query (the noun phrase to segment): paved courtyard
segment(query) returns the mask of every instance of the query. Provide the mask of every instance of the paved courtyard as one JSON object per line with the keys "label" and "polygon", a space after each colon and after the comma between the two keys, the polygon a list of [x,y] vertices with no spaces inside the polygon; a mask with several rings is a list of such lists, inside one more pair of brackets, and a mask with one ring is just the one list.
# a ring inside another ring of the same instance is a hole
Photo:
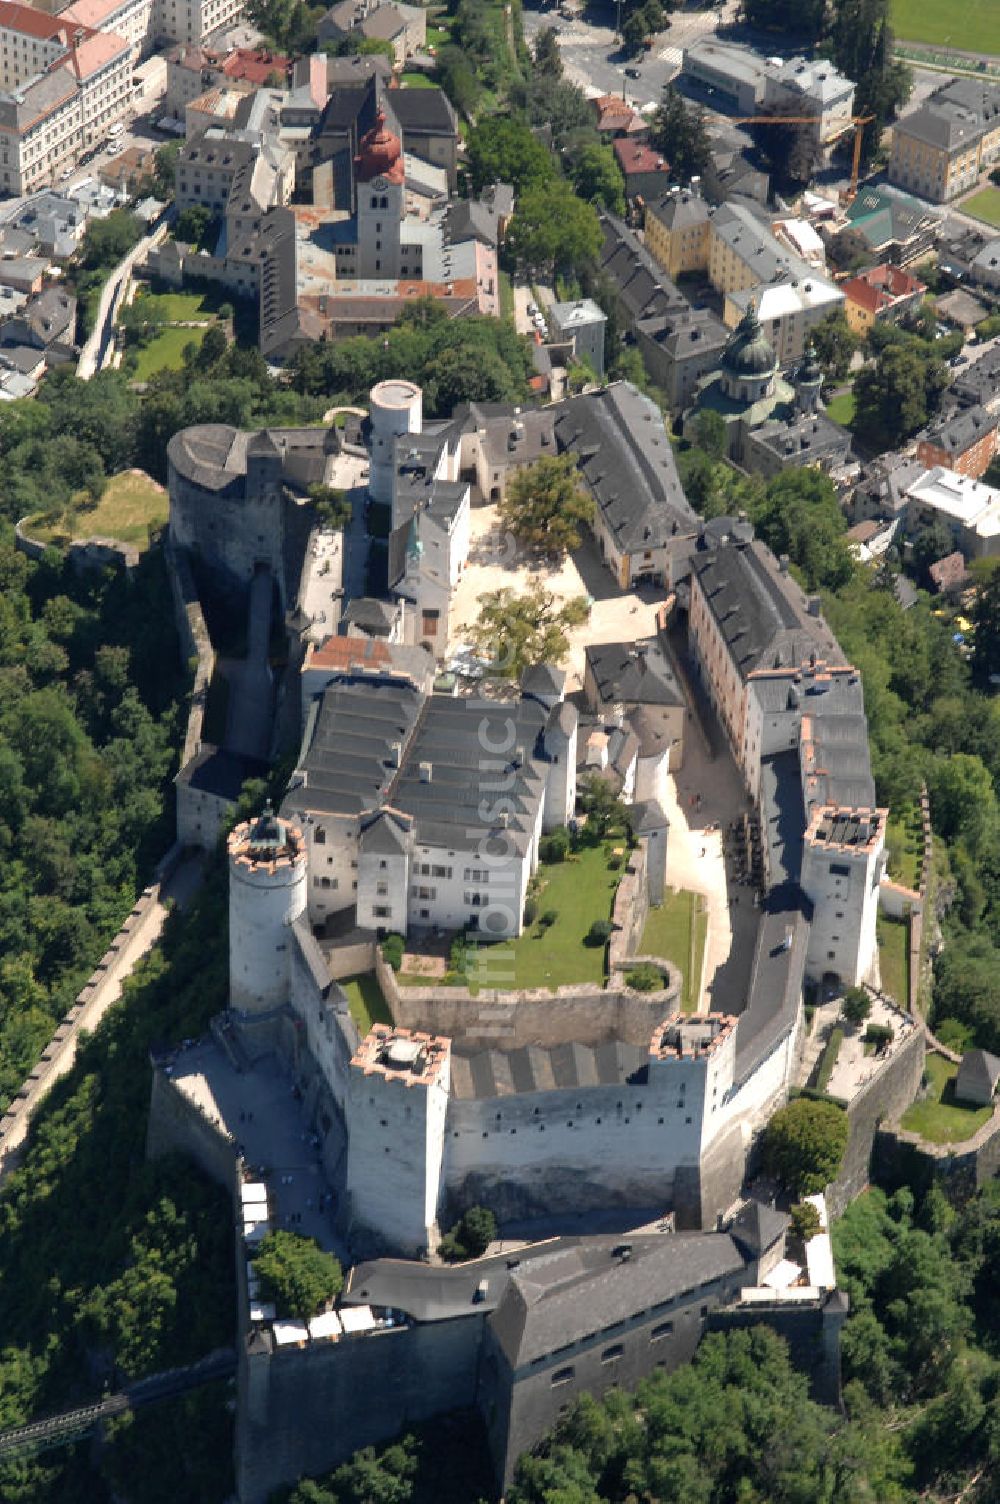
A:
{"label": "paved courtyard", "polygon": [[[212,1121],[223,1124],[242,1148],[246,1162],[267,1184],[273,1226],[293,1228],[344,1259],[347,1250],[334,1231],[337,1202],[324,1173],[317,1145],[291,1079],[272,1056],[239,1073],[216,1042],[207,1039],[178,1052],[172,1067],[172,1078]],[[339,1121],[335,1120],[328,1133],[342,1137]],[[345,1144],[331,1146],[342,1159]]]}
{"label": "paved courtyard", "polygon": [[589,597],[592,603],[590,619],[570,634],[570,653],[563,666],[568,672],[567,693],[582,688],[586,644],[614,641],[629,641],[656,633],[656,612],[663,602],[663,590],[648,586],[623,594],[601,561],[597,548],[589,538],[582,547],[555,567],[528,554],[501,528],[495,503],[472,508],[470,559],[454,594],[449,651],[467,640],[469,628],[476,622],[483,594],[506,588],[518,593],[537,582],[561,602],[580,596]]}

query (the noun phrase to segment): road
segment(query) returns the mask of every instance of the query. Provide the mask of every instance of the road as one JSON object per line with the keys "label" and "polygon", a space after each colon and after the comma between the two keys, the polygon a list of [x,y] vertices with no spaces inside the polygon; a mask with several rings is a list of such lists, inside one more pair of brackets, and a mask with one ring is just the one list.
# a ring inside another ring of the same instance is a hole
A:
{"label": "road", "polygon": [[88,380],[110,363],[115,349],[114,328],[135,265],[143,261],[151,249],[165,238],[169,227],[168,220],[164,219],[157,227],[140,241],[112,271],[102,290],[93,330],[81,351],[76,373],[79,380]]}
{"label": "road", "polygon": [[[672,14],[670,27],[655,39],[652,49],[637,56],[627,55],[615,39],[614,6],[608,5],[604,9],[607,19],[599,25],[581,18],[571,20],[560,17],[555,9],[525,8],[522,20],[528,44],[539,30],[552,26],[557,32],[566,77],[583,89],[605,94],[624,94],[630,104],[639,110],[660,102],[664,86],[679,72],[684,47],[717,29],[720,17],[737,8],[730,0],[727,10],[703,9],[689,6]],[[639,79],[627,77],[625,67],[639,69]]]}

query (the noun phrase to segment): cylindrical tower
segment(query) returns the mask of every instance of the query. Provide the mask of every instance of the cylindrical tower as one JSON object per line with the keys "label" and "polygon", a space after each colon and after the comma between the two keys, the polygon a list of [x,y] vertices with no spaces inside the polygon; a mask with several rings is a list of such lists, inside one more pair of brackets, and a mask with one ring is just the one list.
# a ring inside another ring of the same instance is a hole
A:
{"label": "cylindrical tower", "polygon": [[269,803],[260,817],[236,826],[228,838],[230,949],[230,1006],[243,1012],[262,1014],[283,1004],[288,998],[288,925],[307,909],[307,853],[301,831],[275,815]]}
{"label": "cylindrical tower", "polygon": [[392,505],[395,471],[395,441],[398,436],[421,433],[422,427],[422,389],[405,379],[378,382],[370,391],[371,447],[369,493],[374,502]]}

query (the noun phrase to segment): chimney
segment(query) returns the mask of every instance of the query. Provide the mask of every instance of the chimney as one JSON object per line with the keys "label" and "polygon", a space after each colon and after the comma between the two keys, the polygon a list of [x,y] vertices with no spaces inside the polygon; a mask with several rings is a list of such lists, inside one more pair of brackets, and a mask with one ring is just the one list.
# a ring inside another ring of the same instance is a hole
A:
{"label": "chimney", "polygon": [[431,762],[424,761],[419,763],[419,772],[420,782],[424,784],[428,784],[432,782],[433,771]]}
{"label": "chimney", "polygon": [[814,617],[819,617],[821,612],[821,598],[817,595],[812,595],[807,598],[807,609],[809,614]]}
{"label": "chimney", "polygon": [[390,766],[397,769],[401,766],[401,758],[402,746],[400,742],[396,741],[390,744],[388,761]]}
{"label": "chimney", "polygon": [[782,574],[788,574],[790,562],[788,554],[783,554],[779,556],[779,569]]}

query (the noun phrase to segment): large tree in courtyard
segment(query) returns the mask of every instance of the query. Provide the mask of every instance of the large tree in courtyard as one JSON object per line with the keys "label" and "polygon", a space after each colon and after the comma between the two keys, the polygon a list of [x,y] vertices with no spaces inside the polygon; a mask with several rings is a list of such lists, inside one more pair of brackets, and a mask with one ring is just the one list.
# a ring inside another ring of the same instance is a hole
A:
{"label": "large tree in courtyard", "polygon": [[835,1178],[840,1168],[848,1141],[849,1125],[846,1113],[835,1104],[801,1097],[791,1102],[772,1116],[763,1138],[763,1155],[766,1171],[777,1178],[796,1196],[820,1192]]}
{"label": "large tree in courtyard", "polygon": [[506,677],[517,678],[527,668],[542,663],[557,664],[565,657],[569,647],[568,630],[586,621],[589,611],[587,600],[582,595],[561,603],[540,585],[534,582],[525,590],[517,593],[507,588],[483,595],[479,616],[469,635],[478,652],[490,659],[494,672]]}
{"label": "large tree in courtyard", "polygon": [[340,1291],[344,1282],[340,1262],[332,1255],[323,1251],[314,1240],[283,1229],[277,1229],[265,1235],[253,1264],[264,1288],[277,1305],[279,1313],[307,1320]]}
{"label": "large tree in courtyard", "polygon": [[568,454],[544,457],[518,471],[509,482],[505,496],[499,506],[500,518],[516,539],[534,551],[547,554],[562,554],[577,548],[582,540],[582,529],[594,519],[594,503],[580,482],[574,458]]}
{"label": "large tree in courtyard", "polygon": [[711,150],[703,111],[691,109],[680,94],[671,84],[664,91],[663,101],[655,113],[651,136],[654,144],[666,157],[672,178],[679,182],[687,182],[692,176],[703,174],[708,164]]}

